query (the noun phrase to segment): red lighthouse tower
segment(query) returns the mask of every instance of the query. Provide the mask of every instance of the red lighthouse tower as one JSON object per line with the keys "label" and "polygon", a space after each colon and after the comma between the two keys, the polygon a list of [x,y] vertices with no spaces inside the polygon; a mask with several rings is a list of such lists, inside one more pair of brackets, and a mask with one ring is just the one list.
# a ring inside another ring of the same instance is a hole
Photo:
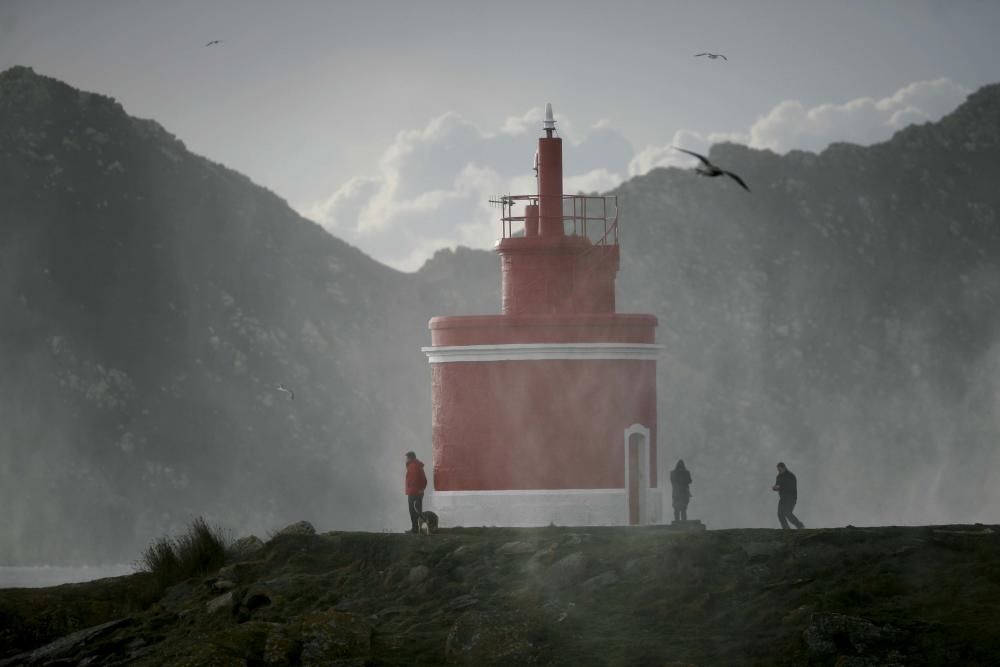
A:
{"label": "red lighthouse tower", "polygon": [[535,158],[538,194],[501,197],[502,237],[495,246],[502,263],[502,315],[436,317],[430,320],[432,346],[423,348],[432,367],[434,492],[429,499],[445,525],[605,525],[659,522],[663,505],[658,487],[655,316],[619,313],[615,309],[615,277],[619,267],[617,196],[563,195],[561,140],[548,104]]}

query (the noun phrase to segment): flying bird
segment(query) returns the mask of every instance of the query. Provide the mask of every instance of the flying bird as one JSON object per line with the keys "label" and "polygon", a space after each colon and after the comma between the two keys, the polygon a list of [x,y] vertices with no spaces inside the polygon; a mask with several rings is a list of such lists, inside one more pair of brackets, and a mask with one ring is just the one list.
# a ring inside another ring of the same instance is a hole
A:
{"label": "flying bird", "polygon": [[289,401],[294,399],[294,392],[283,384],[278,384],[276,387],[277,390],[288,394]]}
{"label": "flying bird", "polygon": [[710,59],[716,59],[721,58],[724,60],[728,60],[724,54],[718,54],[706,52],[700,53],[695,55],[694,57],[706,56]]}
{"label": "flying bird", "polygon": [[673,146],[677,150],[698,158],[702,164],[697,166],[695,170],[700,176],[715,177],[722,175],[728,176],[737,182],[742,187],[750,193],[750,189],[746,184],[737,174],[720,168],[712,163],[704,156],[694,152]]}
{"label": "flying bird", "polygon": [[223,40],[216,39],[212,40],[205,44],[205,48],[216,44],[221,44]]}

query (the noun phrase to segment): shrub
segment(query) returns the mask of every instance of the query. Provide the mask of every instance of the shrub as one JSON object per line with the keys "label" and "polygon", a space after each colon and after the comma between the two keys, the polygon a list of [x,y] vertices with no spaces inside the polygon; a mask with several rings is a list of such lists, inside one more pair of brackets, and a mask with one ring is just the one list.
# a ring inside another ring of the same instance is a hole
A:
{"label": "shrub", "polygon": [[140,559],[139,568],[152,574],[157,587],[161,592],[170,586],[193,576],[204,575],[221,567],[225,562],[225,554],[230,542],[229,536],[220,528],[209,525],[202,517],[198,517],[190,524],[185,533],[175,538],[162,537],[150,544],[144,551]]}
{"label": "shrub", "polygon": [[139,569],[151,573],[158,588],[162,590],[179,580],[180,564],[172,542],[169,538],[162,537],[151,544],[145,549],[140,560]]}
{"label": "shrub", "polygon": [[218,569],[225,564],[225,555],[231,540],[219,527],[209,525],[202,517],[198,517],[191,523],[186,533],[175,540],[177,555],[181,571],[185,578],[196,575],[203,575]]}

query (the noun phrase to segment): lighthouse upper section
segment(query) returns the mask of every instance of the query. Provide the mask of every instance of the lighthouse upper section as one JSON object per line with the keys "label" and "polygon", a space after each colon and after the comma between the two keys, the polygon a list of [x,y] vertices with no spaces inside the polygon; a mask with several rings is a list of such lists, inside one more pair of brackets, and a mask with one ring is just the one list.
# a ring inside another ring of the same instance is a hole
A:
{"label": "lighthouse upper section", "polygon": [[615,280],[620,263],[617,195],[568,195],[563,192],[563,152],[551,105],[547,107],[533,162],[537,188],[534,194],[501,196],[495,202],[501,206],[501,234],[495,248],[501,259],[502,281],[502,314],[490,316],[435,317],[431,320],[432,344],[436,347],[522,343],[594,343],[655,344],[656,319],[653,315],[616,313]]}
{"label": "lighthouse upper section", "polygon": [[567,195],[563,194],[562,139],[555,134],[556,123],[549,103],[543,125],[543,136],[539,137],[534,162],[537,186],[536,194],[505,196],[499,199],[502,209],[502,237],[495,246],[502,259],[502,310],[505,315],[615,313],[615,277],[619,265],[617,197],[610,196]]}

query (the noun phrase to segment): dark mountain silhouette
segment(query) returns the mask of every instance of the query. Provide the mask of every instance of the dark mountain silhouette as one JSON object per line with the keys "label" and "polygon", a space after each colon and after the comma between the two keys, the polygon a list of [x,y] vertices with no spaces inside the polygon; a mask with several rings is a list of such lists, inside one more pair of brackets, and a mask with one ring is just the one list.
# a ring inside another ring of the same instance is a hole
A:
{"label": "dark mountain silhouette", "polygon": [[715,146],[710,157],[754,181],[753,195],[673,169],[654,171],[619,188],[629,212],[622,256],[631,258],[618,283],[628,308],[650,309],[661,317],[661,339],[666,347],[660,375],[661,428],[667,448],[721,482],[702,486],[702,495],[719,520],[752,525],[776,462],[783,458],[799,475],[804,513],[824,523],[932,522],[954,517],[981,521],[1000,510],[996,476],[1000,413],[996,404],[1000,289],[1000,190],[1000,85],[983,88],[941,122],[906,128],[884,143],[868,147],[836,143],[818,155],[796,151],[784,156],[734,145]]}
{"label": "dark mountain silhouette", "polygon": [[[390,270],[295,214],[282,200],[229,169],[197,156],[155,122],[131,118],[110,98],[79,91],[23,67],[0,73],[0,505],[0,562],[131,557],[150,537],[175,531],[196,514],[256,533],[300,517],[337,530],[399,525],[401,453],[413,448],[429,460],[430,376],[419,347],[428,343],[427,319],[434,315],[499,311],[499,266],[492,252],[442,250],[415,275]],[[660,441],[666,465],[683,456],[695,476],[691,514],[717,527],[772,524],[774,463],[783,459],[800,479],[799,515],[807,524],[972,521],[1000,508],[997,478],[997,301],[1000,297],[1000,239],[997,231],[1000,86],[989,86],[940,122],[907,128],[875,147],[835,144],[819,155],[795,151],[783,156],[733,145],[715,146],[709,157],[747,178],[754,193],[675,169],[658,169],[617,189],[624,209],[618,310],[655,313],[660,319]],[[277,384],[296,392],[291,402]]]}
{"label": "dark mountain silhouette", "polygon": [[[268,526],[304,514],[323,525],[377,526],[381,510],[391,504],[380,484],[394,483],[403,451],[427,446],[429,406],[411,398],[412,410],[400,400],[426,385],[426,363],[418,349],[428,316],[406,314],[436,308],[408,277],[376,262],[294,213],[282,200],[232,170],[195,155],[155,122],[130,118],[112,98],[83,92],[19,66],[0,74],[0,502],[0,561],[127,557],[139,545],[203,512],[234,526]],[[282,383],[295,391],[294,402],[276,388]]]}

